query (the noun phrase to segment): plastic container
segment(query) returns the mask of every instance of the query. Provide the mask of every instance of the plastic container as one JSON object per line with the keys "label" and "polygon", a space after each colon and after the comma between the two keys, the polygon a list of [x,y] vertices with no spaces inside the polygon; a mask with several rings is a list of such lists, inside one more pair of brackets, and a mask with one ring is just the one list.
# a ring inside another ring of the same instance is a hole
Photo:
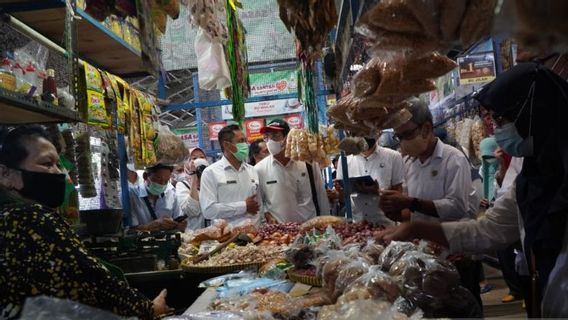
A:
{"label": "plastic container", "polygon": [[0,68],[0,88],[2,88],[11,91],[16,91],[17,86],[16,85],[16,78],[12,70],[11,66],[11,62],[8,58],[4,58],[2,61]]}

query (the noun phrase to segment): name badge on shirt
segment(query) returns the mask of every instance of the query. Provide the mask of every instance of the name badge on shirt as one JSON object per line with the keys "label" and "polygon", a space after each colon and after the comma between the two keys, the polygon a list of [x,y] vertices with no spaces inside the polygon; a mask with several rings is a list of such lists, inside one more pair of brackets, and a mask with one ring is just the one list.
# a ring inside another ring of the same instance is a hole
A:
{"label": "name badge on shirt", "polygon": [[266,182],[267,186],[269,184],[275,184],[278,182],[275,180],[271,180],[273,181],[268,181]]}
{"label": "name badge on shirt", "polygon": [[237,184],[237,181],[235,180],[230,180],[232,181],[227,181],[227,184]]}

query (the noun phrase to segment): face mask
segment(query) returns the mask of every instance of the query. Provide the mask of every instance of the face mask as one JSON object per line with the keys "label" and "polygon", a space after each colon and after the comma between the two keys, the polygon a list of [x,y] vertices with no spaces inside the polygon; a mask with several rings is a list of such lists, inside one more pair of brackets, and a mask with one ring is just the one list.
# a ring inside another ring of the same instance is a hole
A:
{"label": "face mask", "polygon": [[269,139],[267,143],[267,147],[269,152],[271,155],[275,155],[279,154],[282,150],[283,141],[280,141],[280,142]]}
{"label": "face mask", "polygon": [[400,143],[401,149],[403,153],[410,156],[411,157],[418,157],[423,153],[424,153],[428,146],[426,139],[424,138],[420,135],[419,135],[414,138],[410,140],[403,139]]}
{"label": "face mask", "polygon": [[167,183],[166,185],[162,185],[151,181],[150,180],[147,186],[147,189],[149,193],[156,196],[160,195],[165,192],[165,191],[167,187]]}
{"label": "face mask", "polygon": [[233,153],[233,154],[238,161],[243,162],[248,158],[249,147],[248,144],[243,142],[244,143],[239,143],[235,144],[237,151]]}
{"label": "face mask", "polygon": [[484,158],[483,160],[488,164],[493,165],[493,164],[497,164],[497,159],[495,158]]}
{"label": "face mask", "polygon": [[519,157],[533,156],[533,140],[532,136],[525,139],[519,134],[515,124],[511,122],[504,125],[496,129],[494,133],[497,144],[508,154],[512,156]]}
{"label": "face mask", "polygon": [[32,200],[34,200],[43,205],[51,208],[55,208],[59,206],[63,203],[65,197],[66,181],[66,174],[57,174],[36,172],[18,169],[21,173],[24,186],[19,192],[23,196]]}

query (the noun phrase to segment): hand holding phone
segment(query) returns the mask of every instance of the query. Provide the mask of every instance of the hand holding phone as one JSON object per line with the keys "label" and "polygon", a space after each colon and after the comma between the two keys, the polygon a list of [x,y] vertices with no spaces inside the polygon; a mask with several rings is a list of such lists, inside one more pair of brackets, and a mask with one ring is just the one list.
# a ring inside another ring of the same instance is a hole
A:
{"label": "hand holding phone", "polygon": [[187,219],[188,217],[188,216],[184,214],[184,215],[179,216],[174,219],[175,222],[179,222],[178,223],[183,221]]}

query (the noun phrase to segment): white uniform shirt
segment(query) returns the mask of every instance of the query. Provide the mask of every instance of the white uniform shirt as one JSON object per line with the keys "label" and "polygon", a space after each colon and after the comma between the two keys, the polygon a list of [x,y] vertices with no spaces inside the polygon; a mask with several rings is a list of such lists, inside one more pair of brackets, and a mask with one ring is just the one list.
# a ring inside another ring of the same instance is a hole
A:
{"label": "white uniform shirt", "polygon": [[[129,190],[129,195],[131,207],[131,220],[132,226],[144,225],[153,221],[154,220],[146,203],[145,199],[148,195],[146,188],[142,184],[138,188]],[[148,200],[154,211],[157,218],[166,217],[170,217],[174,219],[182,214],[176,198],[175,189],[172,185],[168,183],[168,186],[165,192],[157,198],[156,202],[152,205],[152,201]]]}
{"label": "white uniform shirt", "polygon": [[[381,190],[387,189],[404,182],[404,163],[401,155],[399,152],[383,147],[377,146],[376,151],[366,158],[361,155],[352,155],[347,157],[348,171],[349,177],[370,176],[377,181]],[[383,225],[391,225],[395,223],[386,217],[383,212],[379,208],[379,195],[360,194],[355,193],[351,195],[353,217],[355,221],[360,221],[364,220]],[[341,161],[338,161],[337,180],[343,180]]]}
{"label": "white uniform shirt", "polygon": [[504,195],[508,190],[514,183],[518,174],[521,172],[523,163],[523,158],[513,157],[511,160],[508,168],[503,179],[501,187],[498,188],[495,193],[495,199],[496,199]]}
{"label": "white uniform shirt", "polygon": [[408,196],[425,200],[430,200],[434,202],[439,218],[432,217],[418,212],[412,212],[411,220],[442,221],[454,221],[475,218],[477,213],[471,211],[470,200],[470,196],[473,191],[471,179],[471,173],[469,163],[464,154],[455,148],[445,144],[438,139],[433,155],[423,163],[418,159],[405,157],[406,175],[406,181],[408,192]]}
{"label": "white uniform shirt", "polygon": [[521,217],[517,206],[515,189],[514,184],[504,195],[496,200],[493,207],[488,209],[485,213],[485,215],[477,220],[446,222],[440,224],[449,243],[449,249],[450,253],[475,253],[488,252],[505,248],[520,239],[523,232]]}
{"label": "white uniform shirt", "polygon": [[262,205],[260,193],[258,189],[258,177],[252,166],[244,162],[237,171],[224,156],[220,160],[207,167],[202,174],[201,179],[199,202],[204,217],[211,220],[216,219],[224,219],[233,225],[245,220],[249,219],[258,225],[262,214],[250,214],[246,212],[246,198],[256,193],[259,205]]}
{"label": "white uniform shirt", "polygon": [[188,222],[186,230],[196,230],[205,227],[204,222],[204,218],[201,213],[201,209],[198,200],[193,199],[190,194],[191,190],[190,191],[189,183],[184,181],[185,182],[178,182],[176,185],[176,196],[182,213],[188,216]]}
{"label": "white uniform shirt", "polygon": [[[313,201],[309,176],[305,162],[290,160],[285,166],[273,157],[273,155],[270,155],[254,166],[259,178],[259,186],[262,194],[263,202],[263,212],[270,212],[275,219],[280,223],[287,222],[297,222],[302,223],[316,216],[316,209]],[[315,162],[312,166],[318,204],[321,215],[328,215],[330,211],[327,197],[319,166]]]}

